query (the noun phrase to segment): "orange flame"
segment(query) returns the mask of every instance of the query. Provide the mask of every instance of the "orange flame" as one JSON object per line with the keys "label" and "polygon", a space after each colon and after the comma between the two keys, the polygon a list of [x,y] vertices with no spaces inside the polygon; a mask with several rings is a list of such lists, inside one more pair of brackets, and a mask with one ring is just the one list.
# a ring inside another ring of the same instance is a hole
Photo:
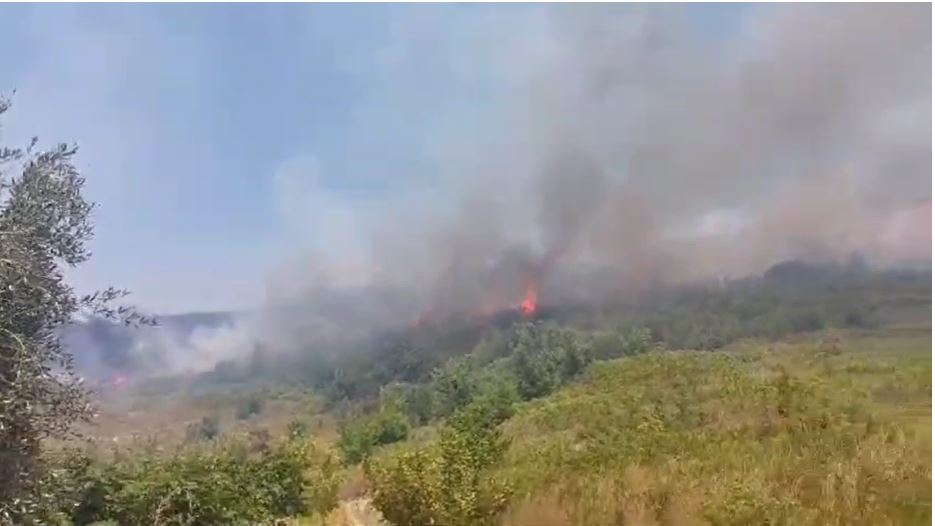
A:
{"label": "orange flame", "polygon": [[529,317],[536,313],[538,302],[538,291],[534,284],[527,285],[525,296],[520,305],[520,310],[524,316]]}

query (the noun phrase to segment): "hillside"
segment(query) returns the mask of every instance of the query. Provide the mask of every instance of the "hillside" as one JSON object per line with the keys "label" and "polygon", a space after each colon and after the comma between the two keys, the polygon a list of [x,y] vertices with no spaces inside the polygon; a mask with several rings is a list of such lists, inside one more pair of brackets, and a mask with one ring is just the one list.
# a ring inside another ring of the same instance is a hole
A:
{"label": "hillside", "polygon": [[[930,332],[918,329],[817,335],[781,343],[743,343],[721,352],[658,352],[591,365],[581,380],[547,397],[517,406],[516,414],[499,425],[506,445],[501,459],[478,471],[473,487],[483,493],[493,487],[506,488],[502,514],[493,522],[514,526],[645,524],[928,524],[931,519],[931,383]],[[376,491],[379,503],[401,517],[422,513],[445,517],[453,504],[425,489],[420,499],[401,500],[378,496],[417,490],[413,487],[398,487],[415,451],[444,460],[444,441],[402,448],[380,455]],[[437,481],[430,477],[409,481],[430,487]],[[473,511],[483,510],[482,499],[473,502]],[[427,472],[445,481],[444,472]],[[404,502],[414,510],[402,512]]]}
{"label": "hillside", "polygon": [[[75,517],[140,519],[156,514],[210,521],[229,513],[268,518],[292,517],[306,525],[326,515],[332,526],[373,526],[380,515],[395,525],[600,526],[618,524],[922,524],[930,520],[931,456],[931,312],[929,275],[921,272],[882,272],[784,264],[763,276],[733,282],[657,289],[635,301],[603,306],[543,306],[532,318],[510,311],[488,319],[450,319],[395,331],[336,353],[256,354],[246,363],[226,363],[202,375],[148,382],[109,393],[93,426],[81,428],[93,439],[82,458],[93,458],[60,480],[83,480],[107,497]],[[196,508],[172,487],[204,486]],[[259,482],[270,501],[247,498]],[[158,508],[164,498],[175,499],[171,510]]]}

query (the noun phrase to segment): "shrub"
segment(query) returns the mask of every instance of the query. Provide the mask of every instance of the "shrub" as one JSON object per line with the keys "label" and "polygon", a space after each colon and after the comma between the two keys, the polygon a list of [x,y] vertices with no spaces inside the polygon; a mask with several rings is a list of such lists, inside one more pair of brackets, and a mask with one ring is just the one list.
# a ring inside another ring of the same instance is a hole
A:
{"label": "shrub", "polygon": [[306,422],[299,420],[291,420],[287,426],[288,436],[293,439],[303,438],[308,435],[308,426]]}
{"label": "shrub", "polygon": [[204,416],[201,421],[189,424],[186,430],[186,441],[191,442],[206,440],[211,440],[219,436],[220,430],[219,417],[216,415]]}
{"label": "shrub", "polygon": [[393,524],[402,525],[421,525],[436,524],[440,505],[438,484],[440,480],[440,472],[439,458],[428,450],[406,450],[379,462],[366,462],[365,469],[368,477],[374,485],[373,501],[376,508],[380,510],[384,518]]}
{"label": "shrub", "polygon": [[511,367],[516,377],[520,395],[525,399],[537,398],[550,393],[557,387],[580,373],[591,360],[590,346],[576,332],[568,329],[559,329],[533,324],[525,324],[516,331],[512,345]]}
{"label": "shrub", "polygon": [[263,408],[263,401],[258,395],[253,395],[240,401],[237,406],[236,415],[239,420],[245,420],[261,413]]}
{"label": "shrub", "polygon": [[342,427],[337,443],[337,447],[341,451],[345,464],[355,464],[363,460],[369,456],[374,446],[373,440],[367,423],[361,422],[352,422]]}
{"label": "shrub", "polygon": [[501,396],[481,397],[456,413],[441,431],[438,441],[429,448],[402,451],[378,461],[368,460],[365,464],[365,469],[374,486],[374,504],[388,520],[395,524],[441,524],[455,526],[466,526],[492,524],[505,506],[511,492],[508,484],[491,474],[492,469],[502,457],[507,445],[497,425],[512,414],[512,402]]}
{"label": "shrub", "polygon": [[594,358],[600,360],[605,360],[617,358],[624,354],[625,343],[620,334],[614,331],[596,333],[592,338],[592,350]]}
{"label": "shrub", "polygon": [[428,423],[433,417],[433,407],[432,386],[428,384],[417,384],[396,382],[388,385],[381,389],[380,394],[381,405],[393,405],[405,414],[411,423],[421,425]]}
{"label": "shrub", "polygon": [[791,320],[791,328],[793,332],[804,332],[820,330],[824,327],[825,323],[822,317],[818,312],[812,311],[805,311],[807,312],[797,313]]}
{"label": "shrub", "polygon": [[644,327],[634,327],[629,330],[623,339],[623,354],[626,356],[633,356],[643,354],[651,350],[652,346],[652,339],[650,330]]}
{"label": "shrub", "polygon": [[313,443],[295,440],[281,442],[259,454],[250,454],[246,444],[236,439],[208,448],[186,448],[164,457],[149,454],[119,455],[111,462],[98,462],[83,454],[74,454],[55,471],[55,492],[60,515],[79,526],[101,521],[114,521],[119,524],[217,525],[266,523],[276,518],[311,513],[325,514],[336,505],[339,484],[338,467],[332,455],[319,449]]}
{"label": "shrub", "polygon": [[341,429],[338,445],[347,464],[355,464],[367,458],[375,447],[407,439],[409,428],[407,419],[401,411],[395,408],[385,408],[377,414],[348,424]]}
{"label": "shrub", "polygon": [[443,368],[436,369],[433,375],[433,410],[434,416],[443,417],[453,414],[454,412],[470,403],[477,391],[477,385],[468,358],[464,357],[452,360]]}
{"label": "shrub", "polygon": [[407,414],[413,423],[417,425],[423,425],[429,422],[433,416],[433,403],[432,392],[428,386],[415,386],[407,391],[404,401]]}

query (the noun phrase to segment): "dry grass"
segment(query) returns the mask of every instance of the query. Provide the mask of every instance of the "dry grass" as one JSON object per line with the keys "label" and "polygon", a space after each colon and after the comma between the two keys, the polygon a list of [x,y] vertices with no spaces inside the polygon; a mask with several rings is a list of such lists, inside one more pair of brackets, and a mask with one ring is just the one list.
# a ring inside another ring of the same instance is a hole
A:
{"label": "dry grass", "polygon": [[237,405],[242,396],[205,396],[173,395],[138,397],[127,391],[125,398],[114,395],[98,400],[98,414],[92,423],[80,427],[79,431],[92,442],[105,449],[112,445],[157,444],[162,448],[170,449],[184,442],[188,425],[200,421],[203,417],[214,415],[218,417],[222,433],[237,434],[256,432],[268,432],[272,437],[285,435],[290,422],[297,419],[305,424],[309,433],[321,442],[333,443],[338,435],[336,419],[321,411],[320,405],[312,396],[286,396],[265,398],[262,413],[243,420],[236,417]]}
{"label": "dry grass", "polygon": [[662,353],[595,366],[587,382],[528,405],[505,426],[513,441],[504,471],[514,482],[518,493],[503,522],[509,526],[654,524],[665,525],[722,524],[930,524],[931,518],[931,331],[913,330],[826,334],[770,345],[747,343],[724,353]]}

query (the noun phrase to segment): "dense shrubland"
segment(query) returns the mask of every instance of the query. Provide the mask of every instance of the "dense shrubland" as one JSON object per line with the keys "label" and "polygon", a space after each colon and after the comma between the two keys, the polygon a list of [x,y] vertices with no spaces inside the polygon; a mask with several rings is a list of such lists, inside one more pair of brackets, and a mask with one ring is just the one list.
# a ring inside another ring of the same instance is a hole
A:
{"label": "dense shrubland", "polygon": [[[930,312],[931,279],[928,271],[870,271],[857,258],[847,265],[811,264],[795,261],[778,264],[760,276],[709,284],[657,287],[612,304],[544,307],[537,320],[567,329],[577,329],[595,337],[591,358],[606,359],[641,352],[654,346],[676,349],[716,350],[745,338],[777,339],[793,334],[836,328],[870,329],[888,324],[902,315],[898,310],[912,309],[923,318]],[[453,359],[470,355],[470,362],[484,364],[511,357],[515,348],[515,324],[523,319],[506,314],[494,320],[450,319],[404,329],[338,349],[312,349],[294,355],[278,356],[275,362],[224,363],[198,380],[202,386],[219,388],[240,383],[299,384],[321,393],[332,407],[340,408],[364,400],[376,401],[389,385],[422,386],[432,382],[437,370],[449,368]],[[408,393],[422,404],[420,423],[430,421],[427,395],[415,388]]]}
{"label": "dense shrubland", "polygon": [[809,336],[796,345],[745,343],[730,352],[689,352],[653,351],[646,330],[588,333],[533,323],[515,328],[507,358],[485,363],[470,356],[457,359],[435,373],[433,384],[441,424],[433,439],[374,453],[366,465],[374,490],[374,503],[393,524],[479,524],[504,520],[512,524],[721,524],[926,524],[930,519],[931,456],[930,439],[931,360],[927,353],[931,333],[925,329],[885,336]]}
{"label": "dense shrubland", "polygon": [[99,459],[81,451],[62,451],[55,463],[56,468],[49,473],[48,494],[55,496],[34,519],[36,523],[84,525],[102,521],[113,521],[118,524],[176,524],[180,525],[255,524],[271,523],[275,518],[305,514],[326,514],[336,505],[340,471],[336,458],[330,453],[308,440],[283,440],[270,443],[231,437],[221,441],[197,447],[187,447],[171,452],[138,450],[116,451],[111,459]]}
{"label": "dense shrubland", "polygon": [[[310,410],[339,419],[334,447],[311,445],[318,432],[299,419],[290,422],[280,443],[258,426],[248,436],[229,442],[227,425],[259,426],[277,396],[291,396],[285,382],[244,395],[229,389],[217,398],[229,400],[230,423],[221,426],[215,412],[188,425],[187,444],[177,453],[135,451],[104,460],[78,456],[54,465],[39,520],[81,524],[105,519],[128,525],[157,517],[162,524],[263,524],[282,517],[325,515],[335,505],[342,474],[362,470],[364,491],[387,520],[396,525],[508,525],[713,524],[921,524],[930,519],[930,357],[924,352],[905,353],[906,340],[888,338],[867,347],[893,305],[914,305],[929,293],[927,283],[886,277],[854,298],[851,287],[814,295],[814,289],[778,294],[764,280],[725,290],[704,289],[650,303],[639,317],[621,307],[614,315],[590,313],[487,327],[473,335],[459,326],[456,346],[442,351],[431,368],[411,365],[418,353],[412,339],[388,338],[379,345],[407,365],[363,374],[363,364],[321,371],[292,389],[298,394],[317,381],[324,400],[306,395]],[[678,334],[704,335],[693,351],[676,345]],[[909,338],[913,346],[930,342],[928,327]],[[779,337],[804,344],[763,344]],[[368,354],[353,354],[344,365],[362,360]],[[389,360],[372,358],[376,370]],[[693,314],[690,304],[709,311]]]}
{"label": "dense shrubland", "polygon": [[590,365],[580,381],[545,397],[522,403],[505,398],[476,397],[446,421],[432,441],[389,449],[367,462],[374,489],[374,503],[393,524],[483,524],[494,520],[513,525],[712,524],[928,524],[931,519],[931,363],[927,330],[905,336],[861,337],[771,347],[751,343],[731,352],[655,352]]}
{"label": "dense shrubland", "polygon": [[360,462],[371,504],[392,524],[456,526],[504,524],[509,526],[647,524],[924,524],[931,520],[931,366],[928,328],[814,333],[785,343],[743,342],[721,351],[668,351],[649,340],[648,329],[580,331],[545,323],[524,323],[510,330],[501,356],[466,354],[437,369],[426,383],[395,383],[383,388],[376,403],[361,402],[345,421],[333,450],[314,441],[306,427],[295,421],[285,439],[226,437],[200,440],[177,451],[124,450],[106,459],[70,454],[52,473],[45,522],[85,524],[106,519],[119,524],[151,523],[157,517],[161,524],[265,524],[281,517],[326,515],[335,505],[345,465]]}

